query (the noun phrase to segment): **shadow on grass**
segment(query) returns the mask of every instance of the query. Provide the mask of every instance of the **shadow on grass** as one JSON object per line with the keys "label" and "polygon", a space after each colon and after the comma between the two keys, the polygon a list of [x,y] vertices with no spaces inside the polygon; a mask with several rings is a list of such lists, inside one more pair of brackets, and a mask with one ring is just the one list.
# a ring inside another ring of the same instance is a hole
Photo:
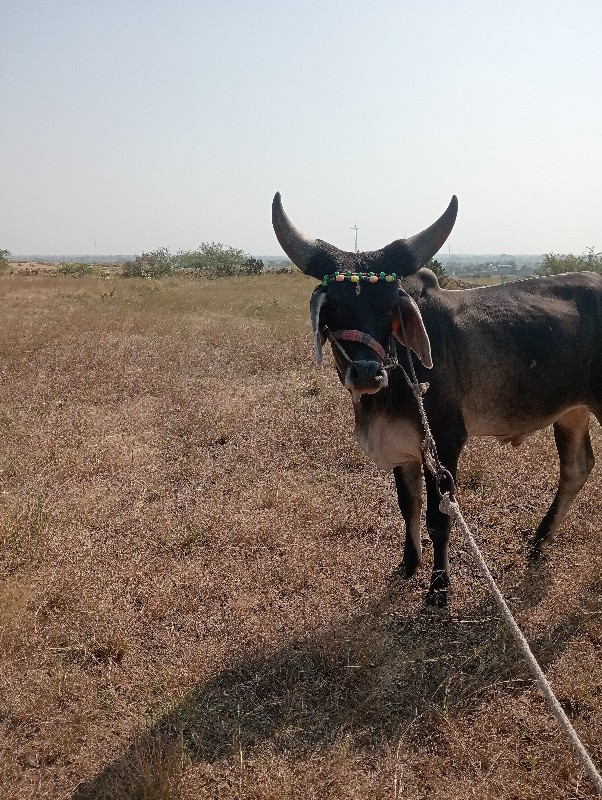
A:
{"label": "shadow on grass", "polygon": [[[396,743],[403,731],[411,730],[407,740],[411,746],[430,738],[436,748],[436,729],[443,715],[462,716],[471,712],[494,692],[517,692],[532,684],[527,669],[492,606],[476,608],[469,618],[428,612],[405,618],[399,612],[399,591],[392,590],[363,614],[300,641],[291,642],[273,654],[252,656],[198,687],[133,743],[130,749],[72,795],[72,800],[120,800],[124,798],[170,798],[180,796],[170,788],[179,777],[184,762],[214,764],[223,760],[235,765],[238,753],[257,753],[263,745],[296,760],[335,747],[343,736],[352,736],[354,749],[373,751]],[[564,650],[587,612],[584,608],[530,645],[544,668]],[[537,581],[532,583],[527,572],[520,594],[528,607],[530,591],[539,596],[545,571],[538,565]]]}

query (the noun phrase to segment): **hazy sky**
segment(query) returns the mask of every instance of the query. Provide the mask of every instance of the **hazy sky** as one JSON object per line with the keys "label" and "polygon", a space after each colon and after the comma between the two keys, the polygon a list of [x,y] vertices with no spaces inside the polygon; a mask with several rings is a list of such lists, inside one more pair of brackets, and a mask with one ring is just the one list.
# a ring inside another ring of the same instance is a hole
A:
{"label": "hazy sky", "polygon": [[381,1],[199,0],[0,0],[0,247],[15,253],[137,253],[164,245],[174,250],[194,248],[202,241],[220,241],[255,254],[280,254],[271,226],[271,200],[276,189],[282,192],[285,209],[301,229],[345,249],[353,249],[353,225],[358,221],[360,249],[372,249],[421,230],[443,212],[453,192],[458,195],[461,210],[450,242],[451,252],[581,252],[590,244],[602,250],[602,7],[600,0],[445,0]]}

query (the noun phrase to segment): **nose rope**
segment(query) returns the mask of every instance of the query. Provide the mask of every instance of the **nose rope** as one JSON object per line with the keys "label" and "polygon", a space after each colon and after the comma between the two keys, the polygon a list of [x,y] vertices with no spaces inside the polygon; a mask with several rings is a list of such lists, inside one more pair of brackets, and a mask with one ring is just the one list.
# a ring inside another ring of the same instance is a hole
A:
{"label": "nose rope", "polygon": [[393,336],[391,336],[390,349],[388,355],[380,343],[367,333],[357,330],[345,330],[331,331],[328,326],[324,326],[323,331],[324,334],[338,350],[347,362],[351,364],[353,361],[339,342],[339,340],[358,342],[365,345],[374,351],[379,357],[383,365],[383,369],[388,370],[392,369],[398,366]]}

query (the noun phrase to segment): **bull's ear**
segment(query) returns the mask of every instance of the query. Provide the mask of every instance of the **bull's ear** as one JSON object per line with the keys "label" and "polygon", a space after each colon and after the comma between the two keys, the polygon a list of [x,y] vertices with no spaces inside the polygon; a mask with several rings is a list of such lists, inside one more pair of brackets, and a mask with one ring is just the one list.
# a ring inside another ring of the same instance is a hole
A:
{"label": "bull's ear", "polygon": [[316,365],[321,366],[323,359],[322,349],[326,339],[323,330],[323,326],[320,321],[322,311],[326,302],[326,290],[324,286],[319,286],[313,291],[310,302],[310,315],[314,342]]}
{"label": "bull's ear", "polygon": [[431,355],[430,342],[418,307],[414,300],[405,292],[401,292],[399,297],[398,312],[393,321],[393,332],[396,338],[404,345],[410,348],[417,354],[424,366],[430,369],[433,365]]}

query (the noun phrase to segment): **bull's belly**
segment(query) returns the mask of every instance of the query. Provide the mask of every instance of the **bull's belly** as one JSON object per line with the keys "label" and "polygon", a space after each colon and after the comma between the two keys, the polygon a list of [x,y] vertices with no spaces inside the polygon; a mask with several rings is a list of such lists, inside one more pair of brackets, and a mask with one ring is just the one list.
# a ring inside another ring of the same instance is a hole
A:
{"label": "bull's belly", "polygon": [[391,471],[393,468],[409,461],[421,461],[421,447],[422,437],[414,425],[404,419],[393,419],[384,415],[376,415],[368,421],[364,421],[361,426],[356,425],[356,438],[359,446],[365,454],[373,460],[380,469]]}
{"label": "bull's belly", "polygon": [[571,404],[545,414],[534,414],[530,416],[518,416],[513,419],[504,414],[465,412],[465,425],[469,438],[476,437],[491,436],[495,438],[502,444],[510,444],[515,447],[523,443],[527,438],[539,430],[547,428],[567,413],[584,406]]}

